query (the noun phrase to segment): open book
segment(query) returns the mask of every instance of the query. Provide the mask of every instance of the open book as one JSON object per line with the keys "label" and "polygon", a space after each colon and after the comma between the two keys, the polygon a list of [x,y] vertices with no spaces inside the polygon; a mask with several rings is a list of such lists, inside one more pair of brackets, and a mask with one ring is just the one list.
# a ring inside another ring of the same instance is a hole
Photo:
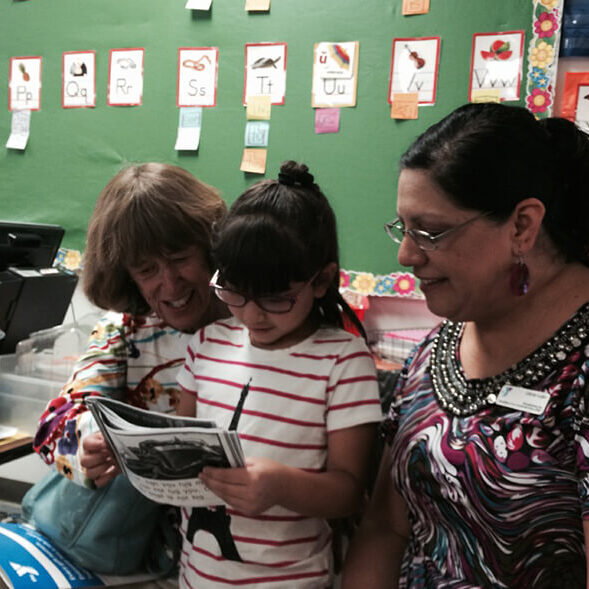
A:
{"label": "open book", "polygon": [[115,576],[99,575],[77,565],[53,545],[49,539],[29,525],[16,523],[0,523],[0,587],[11,589],[66,589],[96,587],[108,587],[138,583],[138,587],[145,581],[153,579],[156,575],[142,574],[123,576]]}
{"label": "open book", "polygon": [[197,476],[205,466],[226,467],[244,467],[244,454],[236,431],[217,428],[215,422],[194,418],[163,414],[137,408],[109,398],[96,396],[85,399],[87,404],[118,462],[120,469],[138,490],[153,501],[178,506],[199,506],[220,505],[225,503],[210,491]]}

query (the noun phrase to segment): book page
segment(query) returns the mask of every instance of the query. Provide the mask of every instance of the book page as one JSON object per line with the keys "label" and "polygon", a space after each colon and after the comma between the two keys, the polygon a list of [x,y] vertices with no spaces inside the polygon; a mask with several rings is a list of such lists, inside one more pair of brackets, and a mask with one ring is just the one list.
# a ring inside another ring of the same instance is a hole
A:
{"label": "book page", "polygon": [[[111,399],[93,397],[86,401],[114,454],[121,470],[141,493],[156,502],[180,506],[197,506],[220,505],[224,502],[208,490],[198,477],[205,465],[226,468],[244,466],[245,459],[237,432],[211,427],[211,422],[191,418],[170,416],[138,409]],[[135,423],[148,421],[164,423],[163,427],[146,427]],[[122,418],[120,412],[130,416],[130,422]],[[205,423],[208,427],[199,427],[193,424]],[[181,427],[170,427],[177,422]]]}

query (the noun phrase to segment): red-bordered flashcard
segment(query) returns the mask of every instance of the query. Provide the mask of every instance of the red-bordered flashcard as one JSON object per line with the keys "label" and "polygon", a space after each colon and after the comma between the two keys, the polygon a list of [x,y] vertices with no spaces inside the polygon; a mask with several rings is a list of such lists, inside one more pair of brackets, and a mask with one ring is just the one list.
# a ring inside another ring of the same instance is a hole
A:
{"label": "red-bordered flashcard", "polygon": [[142,101],[144,58],[145,48],[131,48],[127,49],[111,49],[109,53],[109,71],[107,95],[107,104],[110,106],[136,106],[141,105]]}
{"label": "red-bordered flashcard", "polygon": [[217,91],[218,61],[218,47],[180,47],[178,52],[177,97],[177,107],[192,107],[196,106],[207,107],[216,107]]}
{"label": "red-bordered flashcard", "polygon": [[96,51],[77,51],[63,52],[62,57],[62,108],[91,108],[96,106]]}
{"label": "red-bordered flashcard", "polygon": [[436,96],[441,41],[440,37],[416,37],[412,38],[393,38],[388,98],[388,102],[392,104],[394,94],[413,93],[418,93],[418,104],[428,105],[435,104]]}
{"label": "red-bordered flashcard", "polygon": [[311,96],[311,107],[316,108],[356,107],[357,93],[359,52],[359,41],[346,41],[344,42],[320,42],[314,44],[313,55],[313,66]]}
{"label": "red-bordered flashcard", "polygon": [[40,110],[41,106],[41,83],[42,57],[38,56],[27,56],[23,57],[11,57],[9,67],[9,86],[8,105],[9,111],[18,110]]}
{"label": "red-bordered flashcard", "polygon": [[245,67],[243,101],[243,106],[247,105],[247,96],[270,95],[272,105],[284,105],[285,101],[287,53],[287,43],[246,43],[245,48]]}
{"label": "red-bordered flashcard", "polygon": [[472,101],[472,90],[479,90],[500,89],[500,101],[514,101],[520,99],[520,90],[523,62],[523,49],[525,33],[521,30],[489,33],[478,33],[473,35],[468,100]]}
{"label": "red-bordered flashcard", "polygon": [[581,121],[587,123],[589,120],[589,72],[565,72],[565,78],[562,99],[561,108],[559,116],[566,118],[574,122]]}

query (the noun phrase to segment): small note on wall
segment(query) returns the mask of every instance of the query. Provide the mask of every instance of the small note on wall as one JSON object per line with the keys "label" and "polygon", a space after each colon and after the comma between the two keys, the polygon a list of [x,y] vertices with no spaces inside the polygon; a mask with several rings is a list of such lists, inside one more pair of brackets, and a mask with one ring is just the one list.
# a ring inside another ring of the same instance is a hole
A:
{"label": "small note on wall", "polygon": [[396,93],[392,95],[391,118],[400,119],[418,119],[418,93]]}
{"label": "small note on wall", "polygon": [[471,91],[471,102],[476,103],[492,102],[497,103],[501,102],[501,91],[497,88],[492,89],[480,89]]}
{"label": "small note on wall", "polygon": [[269,120],[271,115],[271,98],[268,94],[263,96],[249,96],[247,100],[246,113],[246,118],[249,120]]}
{"label": "small note on wall", "polygon": [[144,48],[134,48],[132,49],[111,49],[109,63],[108,94],[107,104],[110,106],[133,106],[140,105],[142,101],[144,52]]}
{"label": "small note on wall", "polygon": [[315,134],[334,133],[339,133],[340,113],[340,108],[317,108],[315,111]]}
{"label": "small note on wall", "polygon": [[421,14],[428,14],[430,7],[430,0],[402,0],[402,14],[405,16]]}
{"label": "small note on wall", "polygon": [[175,147],[176,150],[198,150],[200,139],[202,123],[202,107],[183,107],[179,109],[179,120],[177,136]]}
{"label": "small note on wall", "polygon": [[39,110],[41,103],[41,74],[42,58],[36,56],[32,57],[13,57],[10,59],[9,80],[9,110]]}
{"label": "small note on wall", "polygon": [[240,168],[241,171],[250,173],[261,174],[265,173],[267,154],[267,149],[251,148],[244,148]]}
{"label": "small note on wall", "polygon": [[186,9],[203,10],[205,11],[210,9],[211,4],[213,0],[187,0],[185,7]]}
{"label": "small note on wall", "polygon": [[25,150],[29,138],[31,110],[16,110],[12,112],[11,133],[5,147],[12,149]]}
{"label": "small note on wall", "polygon": [[245,11],[270,11],[270,0],[246,0],[245,7]]}
{"label": "small note on wall", "polygon": [[246,147],[268,147],[270,123],[267,121],[247,121],[244,138],[244,143]]}

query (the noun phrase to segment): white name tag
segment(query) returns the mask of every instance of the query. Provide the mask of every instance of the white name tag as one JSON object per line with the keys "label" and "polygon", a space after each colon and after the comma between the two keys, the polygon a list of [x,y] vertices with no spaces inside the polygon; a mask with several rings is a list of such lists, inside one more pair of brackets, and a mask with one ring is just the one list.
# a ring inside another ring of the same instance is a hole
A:
{"label": "white name tag", "polygon": [[542,391],[538,391],[506,384],[502,388],[496,400],[496,404],[505,407],[538,415],[543,413],[550,397],[549,393]]}

